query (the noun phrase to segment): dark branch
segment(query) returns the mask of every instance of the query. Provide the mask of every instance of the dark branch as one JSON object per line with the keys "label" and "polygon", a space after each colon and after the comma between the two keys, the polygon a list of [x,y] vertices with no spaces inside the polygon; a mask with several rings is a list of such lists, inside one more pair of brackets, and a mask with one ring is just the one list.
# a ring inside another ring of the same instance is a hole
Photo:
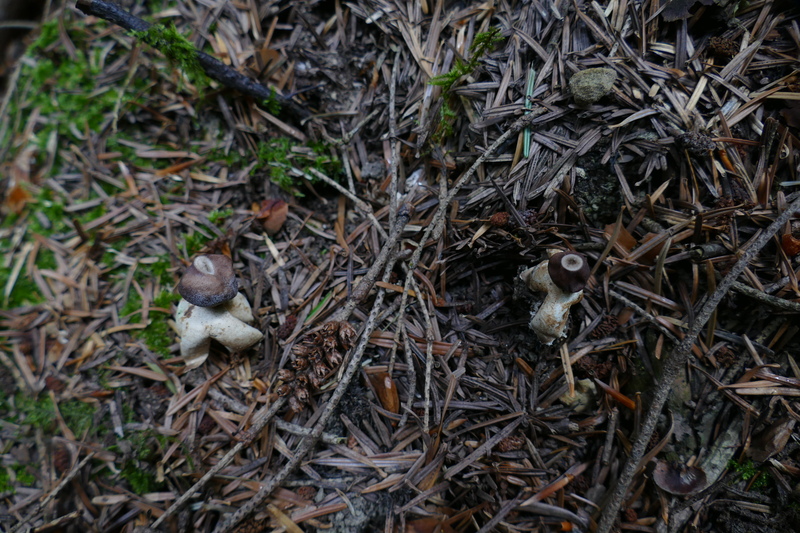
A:
{"label": "dark branch", "polygon": [[[292,114],[302,119],[311,116],[308,111],[288,98],[255,81],[231,68],[210,55],[197,51],[197,60],[209,77],[220,82],[225,86],[237,90],[260,100],[277,99],[283,108],[290,110]],[[75,6],[85,14],[99,17],[130,31],[145,31],[152,27],[149,23],[127,12],[115,4],[98,0],[78,0]]]}

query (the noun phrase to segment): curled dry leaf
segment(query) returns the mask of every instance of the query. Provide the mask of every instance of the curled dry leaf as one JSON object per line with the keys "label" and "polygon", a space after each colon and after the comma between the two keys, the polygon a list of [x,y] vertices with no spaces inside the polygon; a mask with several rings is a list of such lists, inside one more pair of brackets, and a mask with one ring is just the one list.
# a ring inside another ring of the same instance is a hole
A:
{"label": "curled dry leaf", "polygon": [[268,235],[274,235],[281,229],[287,218],[289,207],[285,201],[278,199],[268,199],[262,200],[260,209],[255,217],[262,225]]}
{"label": "curled dry leaf", "polygon": [[789,257],[793,257],[798,254],[800,254],[800,240],[788,233],[781,236],[781,245],[784,251]]}
{"label": "curled dry leaf", "polygon": [[16,214],[20,215],[28,203],[33,201],[33,197],[27,189],[27,187],[30,183],[30,162],[36,154],[36,150],[33,145],[21,151],[5,168],[0,168],[0,175],[4,175],[9,177],[8,189],[3,200],[3,205],[7,210]]}

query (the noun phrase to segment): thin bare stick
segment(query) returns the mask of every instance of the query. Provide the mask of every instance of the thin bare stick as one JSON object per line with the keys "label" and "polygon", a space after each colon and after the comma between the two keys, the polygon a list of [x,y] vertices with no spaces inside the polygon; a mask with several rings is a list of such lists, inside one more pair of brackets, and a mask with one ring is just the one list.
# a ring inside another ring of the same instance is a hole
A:
{"label": "thin bare stick", "polygon": [[433,332],[431,318],[417,282],[415,280],[411,282],[419,304],[419,306],[425,320],[426,344],[426,354],[424,402],[423,431],[428,432],[430,428],[430,408],[431,402],[430,398],[433,363]]}
{"label": "thin bare stick", "polygon": [[403,340],[407,366],[408,366],[408,399],[404,410],[398,425],[398,429],[404,427],[408,420],[409,415],[412,411],[412,407],[416,391],[416,370],[412,351],[408,334],[402,322],[398,322],[397,328],[401,331]]}
{"label": "thin bare stick", "polygon": [[674,380],[691,355],[691,350],[699,334],[722,299],[736,281],[739,276],[758,253],[770,240],[800,209],[800,198],[798,198],[767,228],[751,244],[696,315],[696,319],[686,336],[667,356],[664,365],[663,374],[657,385],[652,402],[640,432],[632,448],[630,456],[606,504],[601,506],[603,509],[596,533],[609,533],[615,522],[618,512],[636,473],[639,469],[639,465],[662,410],[668,398]]}
{"label": "thin bare stick", "polygon": [[396,54],[392,69],[389,99],[389,138],[391,145],[391,152],[390,173],[391,179],[389,189],[389,200],[390,212],[389,210],[390,221],[394,222],[397,212],[399,200],[398,195],[398,163],[399,153],[397,136],[396,95],[397,76],[398,64],[400,60],[400,50]]}
{"label": "thin bare stick", "polygon": [[650,313],[636,303],[612,289],[608,289],[608,294],[627,306],[632,308],[644,318],[644,319],[655,327],[671,341],[677,343],[678,339],[666,328]]}
{"label": "thin bare stick", "polygon": [[365,298],[371,289],[391,254],[392,254],[405,226],[410,218],[411,213],[409,205],[404,208],[399,210],[397,220],[394,221],[391,233],[387,239],[380,253],[372,265],[353,290],[351,296],[335,315],[332,319],[334,321],[342,321],[347,320],[352,312],[361,300]]}
{"label": "thin bare stick", "polygon": [[[261,100],[276,99],[300,119],[310,116],[310,112],[288,98],[238,72],[210,55],[197,51],[196,56],[200,65],[209,77],[218,81],[224,85]],[[78,0],[75,7],[85,14],[99,17],[130,31],[145,31],[150,28],[151,24],[129,13],[115,4],[98,0]]]}
{"label": "thin bare stick", "polygon": [[780,310],[796,313],[800,313],[800,304],[771,295],[753,288],[741,282],[736,282],[732,285],[732,289],[744,295],[759,301],[760,302]]}
{"label": "thin bare stick", "polygon": [[375,216],[370,205],[343,186],[323,173],[313,168],[309,168],[310,175],[296,168],[291,168],[301,174],[305,177],[310,180],[317,178],[323,181],[328,185],[334,188],[353,202],[355,206],[367,216],[384,239],[388,240],[388,235]]}

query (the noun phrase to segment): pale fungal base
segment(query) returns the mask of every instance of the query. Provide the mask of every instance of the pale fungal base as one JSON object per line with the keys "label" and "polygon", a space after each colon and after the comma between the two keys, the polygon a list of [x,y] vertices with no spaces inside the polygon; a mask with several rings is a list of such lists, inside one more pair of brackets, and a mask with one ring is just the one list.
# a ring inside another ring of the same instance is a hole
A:
{"label": "pale fungal base", "polygon": [[548,261],[544,261],[538,265],[521,272],[520,277],[532,292],[545,292],[546,296],[544,301],[532,317],[529,326],[537,335],[541,342],[550,345],[557,339],[564,335],[569,314],[570,307],[580,301],[583,296],[583,290],[572,293],[565,292],[554,283],[548,272]]}
{"label": "pale fungal base", "polygon": [[238,293],[234,298],[213,307],[200,307],[181,299],[177,307],[176,320],[179,334],[181,338],[180,349],[186,365],[189,369],[199,367],[207,358],[209,354],[211,339],[216,340],[231,351],[243,351],[263,339],[261,331],[249,325],[255,321],[249,304],[243,294]]}

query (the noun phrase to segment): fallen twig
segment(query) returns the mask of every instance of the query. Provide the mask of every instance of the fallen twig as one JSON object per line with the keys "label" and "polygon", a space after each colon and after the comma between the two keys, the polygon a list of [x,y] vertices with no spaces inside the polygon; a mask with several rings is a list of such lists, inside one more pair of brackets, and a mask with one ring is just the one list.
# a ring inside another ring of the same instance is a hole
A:
{"label": "fallen twig", "polygon": [[[240,73],[211,56],[200,51],[196,52],[198,62],[208,76],[226,86],[256,98],[260,101],[274,98],[278,100],[281,106],[291,110],[292,114],[302,119],[310,116],[310,112],[290,99]],[[117,5],[99,0],[78,0],[75,5],[79,10],[88,15],[96,16],[113,23],[129,31],[145,31],[150,28],[151,24],[129,13]]]}
{"label": "fallen twig", "polygon": [[780,310],[796,313],[800,313],[800,303],[795,302],[783,299],[758,290],[740,282],[733,282],[732,289],[744,295],[757,300],[765,304]]}
{"label": "fallen twig", "polygon": [[756,238],[712,294],[697,314],[696,318],[689,331],[681,342],[667,355],[663,369],[663,374],[656,387],[648,413],[618,481],[606,504],[601,506],[603,510],[596,533],[608,533],[614,525],[619,510],[635,474],[639,469],[639,465],[662,410],[669,396],[673,382],[691,354],[691,350],[699,334],[722,299],[731,288],[739,276],[758,253],[769,241],[800,209],[800,199],[797,199]]}

